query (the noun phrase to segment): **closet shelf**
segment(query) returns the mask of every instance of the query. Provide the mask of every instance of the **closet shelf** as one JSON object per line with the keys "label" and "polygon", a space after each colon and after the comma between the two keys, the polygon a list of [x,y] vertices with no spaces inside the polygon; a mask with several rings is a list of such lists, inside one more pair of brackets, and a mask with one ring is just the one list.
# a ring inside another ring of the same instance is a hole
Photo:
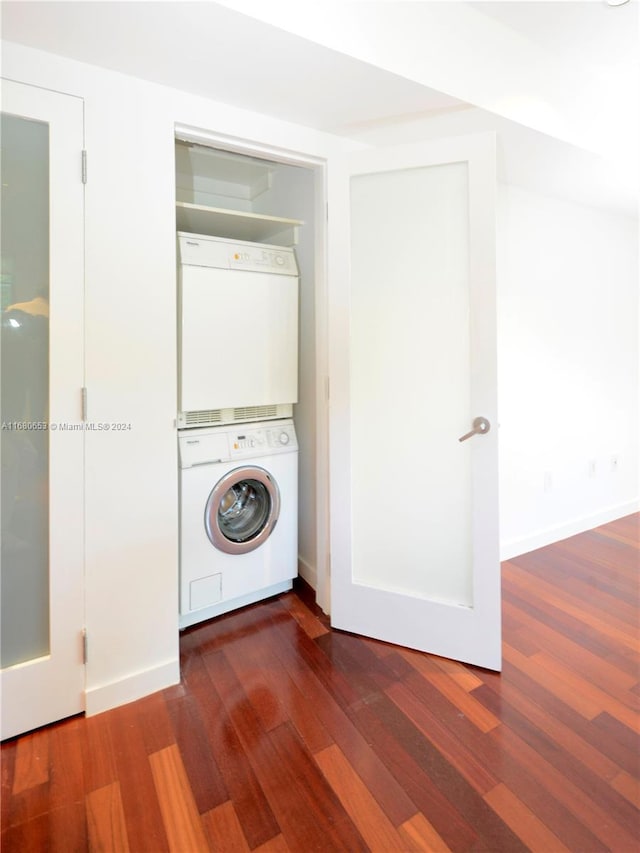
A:
{"label": "closet shelf", "polygon": [[212,236],[285,246],[295,246],[298,241],[298,227],[303,224],[303,221],[260,214],[213,207],[185,202],[176,202],[177,230]]}

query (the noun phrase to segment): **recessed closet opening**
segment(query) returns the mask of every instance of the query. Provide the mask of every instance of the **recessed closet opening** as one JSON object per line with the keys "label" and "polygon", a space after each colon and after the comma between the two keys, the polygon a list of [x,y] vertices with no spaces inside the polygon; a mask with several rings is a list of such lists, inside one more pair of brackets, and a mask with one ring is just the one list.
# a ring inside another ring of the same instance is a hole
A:
{"label": "recessed closet opening", "polygon": [[[298,332],[298,387],[292,413],[298,445],[298,572],[318,593],[318,602],[328,610],[323,594],[328,551],[327,377],[325,326],[325,285],[326,203],[324,162],[307,157],[226,138],[185,127],[176,127],[175,152],[176,184],[176,232],[265,245],[265,255],[278,256],[277,247],[293,250],[299,273]],[[238,347],[246,345],[239,328]],[[261,420],[262,412],[258,412],[253,421]]]}

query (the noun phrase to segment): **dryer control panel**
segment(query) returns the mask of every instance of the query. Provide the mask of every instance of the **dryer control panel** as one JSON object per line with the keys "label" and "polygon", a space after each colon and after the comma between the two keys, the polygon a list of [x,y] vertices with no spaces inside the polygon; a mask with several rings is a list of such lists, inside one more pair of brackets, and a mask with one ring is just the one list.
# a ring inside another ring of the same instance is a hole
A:
{"label": "dryer control panel", "polygon": [[201,266],[222,269],[240,269],[253,272],[265,272],[282,275],[297,276],[298,270],[294,252],[292,248],[238,241],[183,232],[178,232],[178,247],[180,263],[187,266]]}
{"label": "dryer control panel", "polygon": [[288,250],[277,248],[237,247],[229,255],[229,268],[239,268],[254,271],[265,271],[283,274],[297,274],[293,254]]}

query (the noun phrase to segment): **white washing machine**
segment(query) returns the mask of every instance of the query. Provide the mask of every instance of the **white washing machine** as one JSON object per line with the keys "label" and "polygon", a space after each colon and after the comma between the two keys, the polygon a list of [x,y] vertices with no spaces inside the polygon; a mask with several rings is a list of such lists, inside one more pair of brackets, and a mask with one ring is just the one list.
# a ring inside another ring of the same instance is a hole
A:
{"label": "white washing machine", "polygon": [[185,627],[290,589],[297,570],[298,446],[293,422],[289,419],[240,425],[190,429],[179,434],[180,484],[180,628]]}

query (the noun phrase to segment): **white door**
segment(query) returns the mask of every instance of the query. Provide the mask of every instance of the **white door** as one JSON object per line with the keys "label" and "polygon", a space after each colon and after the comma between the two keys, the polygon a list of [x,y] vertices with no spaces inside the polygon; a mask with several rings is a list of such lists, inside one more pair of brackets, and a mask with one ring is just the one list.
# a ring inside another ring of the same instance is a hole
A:
{"label": "white door", "polygon": [[331,619],[334,627],[493,669],[501,668],[500,575],[498,540],[495,264],[495,137],[488,133],[390,149],[359,151],[349,163],[350,240],[343,253],[350,274],[333,285],[331,412]]}
{"label": "white door", "polygon": [[82,648],[83,604],[83,427],[81,419],[81,390],[83,383],[83,189],[81,167],[83,132],[83,104],[80,99],[2,80],[2,197],[1,224],[2,269],[1,456],[2,460],[1,663],[2,739],[79,712],[84,709],[84,670]]}

